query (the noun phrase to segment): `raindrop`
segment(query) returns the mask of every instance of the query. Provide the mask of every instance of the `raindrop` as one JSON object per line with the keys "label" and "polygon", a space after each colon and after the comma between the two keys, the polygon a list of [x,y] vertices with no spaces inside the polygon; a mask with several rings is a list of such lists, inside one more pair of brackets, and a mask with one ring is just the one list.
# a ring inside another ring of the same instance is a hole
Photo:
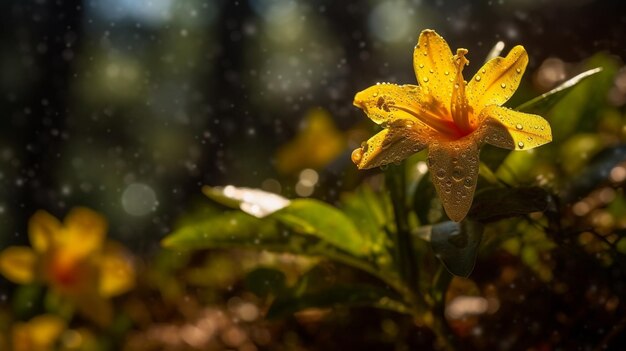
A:
{"label": "raindrop", "polygon": [[505,83],[501,83],[500,87],[501,85],[501,88],[505,89],[503,88],[506,88],[506,84]]}
{"label": "raindrop", "polygon": [[524,148],[524,143],[520,141],[519,143],[518,141],[518,146],[520,149]]}
{"label": "raindrop", "polygon": [[481,79],[482,78],[478,75],[476,75],[475,78],[476,81],[480,81]]}
{"label": "raindrop", "polygon": [[523,126],[522,125],[518,123],[517,125],[516,123],[516,129],[518,130],[522,130],[523,128]]}
{"label": "raindrop", "polygon": [[453,170],[452,177],[457,181],[458,181],[462,180],[463,176],[463,168],[460,166],[456,166]]}
{"label": "raindrop", "polygon": [[424,77],[423,80],[424,82],[428,82],[429,81],[428,77]]}
{"label": "raindrop", "polygon": [[521,73],[521,69],[520,68],[516,68],[516,71],[518,74]]}
{"label": "raindrop", "polygon": [[360,163],[361,160],[363,155],[363,150],[362,148],[358,148],[353,151],[351,155],[351,160],[352,158],[353,163],[357,164]]}
{"label": "raindrop", "polygon": [[442,168],[440,168],[436,173],[436,177],[440,179],[443,179],[445,177],[446,173],[444,169]]}
{"label": "raindrop", "polygon": [[419,64],[419,68],[423,68],[424,66],[424,64]]}
{"label": "raindrop", "polygon": [[430,73],[434,73],[434,72],[431,68],[429,71]]}
{"label": "raindrop", "polygon": [[487,72],[485,71],[487,70],[483,69],[480,71],[484,74]]}
{"label": "raindrop", "polygon": [[373,93],[373,96],[374,98],[378,96],[378,93],[374,92],[376,93]]}
{"label": "raindrop", "polygon": [[449,75],[449,71],[445,71],[444,73],[445,75]]}
{"label": "raindrop", "polygon": [[464,186],[468,188],[471,188],[473,182],[471,177],[466,177],[464,181]]}

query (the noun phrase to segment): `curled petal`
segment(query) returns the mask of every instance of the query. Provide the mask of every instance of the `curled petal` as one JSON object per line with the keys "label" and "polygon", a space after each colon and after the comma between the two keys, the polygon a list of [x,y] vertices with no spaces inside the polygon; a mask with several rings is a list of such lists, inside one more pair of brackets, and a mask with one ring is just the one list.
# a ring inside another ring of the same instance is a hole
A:
{"label": "curled petal", "polygon": [[522,76],[528,63],[528,56],[524,48],[518,45],[513,48],[505,58],[497,57],[485,63],[483,66],[468,83],[466,90],[469,105],[473,107],[477,115],[483,107],[490,105],[503,105],[514,93],[518,87]]}
{"label": "curled petal", "polygon": [[30,247],[15,246],[7,248],[0,253],[0,273],[5,277],[11,281],[18,284],[27,284],[32,282],[35,278],[35,268],[37,260],[37,257],[34,251]]}
{"label": "curled petal", "polygon": [[128,291],[134,286],[135,280],[135,273],[130,254],[121,245],[114,243],[108,243],[106,246],[100,259],[100,272],[99,291],[102,296],[107,297],[111,297],[119,295]]}
{"label": "curled petal", "polygon": [[28,227],[29,239],[32,247],[37,253],[42,253],[48,250],[54,237],[61,231],[61,224],[59,220],[47,212],[40,210],[35,213],[29,220],[29,229]]}
{"label": "curled petal", "polygon": [[409,112],[404,110],[420,105],[421,100],[421,90],[418,86],[412,85],[401,85],[382,83],[370,87],[356,94],[354,101],[354,105],[362,109],[368,116],[373,121],[378,124],[386,124],[401,119],[415,120],[417,118]]}
{"label": "curled petal", "polygon": [[425,148],[436,136],[433,130],[420,124],[409,121],[405,121],[400,120],[392,123],[389,128],[381,131],[365,142],[362,147],[353,151],[352,156],[352,161],[357,165],[359,169],[366,169],[400,161]]}
{"label": "curled petal", "polygon": [[477,134],[473,133],[463,138],[454,141],[443,143],[432,143],[429,147],[428,161],[432,180],[439,195],[445,211],[449,218],[457,222],[461,221],[467,214],[472,203],[478,177],[479,163],[478,159],[480,143]]}
{"label": "curled petal", "polygon": [[65,227],[62,237],[58,238],[59,244],[63,246],[67,254],[72,254],[76,257],[84,257],[100,249],[102,245],[107,229],[107,223],[105,218],[96,212],[87,208],[79,207],[71,210],[64,220]]}
{"label": "curled petal", "polygon": [[537,115],[524,113],[497,106],[487,106],[481,113],[479,118],[481,125],[479,129],[475,133],[479,134],[484,142],[499,147],[514,150],[525,150],[537,147],[552,141],[551,127],[545,119]]}
{"label": "curled petal", "polygon": [[429,94],[447,107],[451,99],[454,83],[454,79],[456,71],[451,50],[446,41],[433,30],[424,30],[421,33],[414,51],[413,60],[414,68],[418,83]]}

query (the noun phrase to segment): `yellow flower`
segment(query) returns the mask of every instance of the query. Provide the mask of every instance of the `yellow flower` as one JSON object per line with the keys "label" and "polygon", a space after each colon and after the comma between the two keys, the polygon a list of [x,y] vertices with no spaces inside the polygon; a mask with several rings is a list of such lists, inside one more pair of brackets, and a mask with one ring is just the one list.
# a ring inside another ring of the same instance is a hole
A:
{"label": "yellow flower", "polygon": [[97,322],[105,324],[110,320],[112,309],[107,299],[125,292],[134,286],[134,271],[128,252],[119,244],[105,241],[107,222],[101,215],[87,208],[75,208],[67,215],[63,224],[50,214],[44,211],[38,211],[30,218],[28,231],[31,247],[13,246],[0,252],[0,274],[17,284],[27,284],[35,282],[46,284],[56,293],[72,302],[83,314]]}
{"label": "yellow flower", "polygon": [[467,49],[458,49],[454,56],[446,41],[433,30],[423,30],[414,51],[414,68],[419,85],[378,84],[356,94],[354,104],[365,112],[369,118],[384,128],[352,153],[352,160],[361,170],[403,160],[415,152],[428,148],[428,161],[432,179],[447,214],[453,221],[460,221],[465,217],[471,205],[478,177],[480,147],[485,143],[504,148],[516,150],[527,150],[550,142],[552,138],[549,124],[541,116],[522,113],[501,107],[515,92],[528,62],[528,55],[522,46],[515,46],[505,58],[497,57],[487,62],[469,82],[463,81],[462,70],[469,62],[465,57]]}
{"label": "yellow flower", "polygon": [[35,317],[27,322],[16,323],[13,327],[11,332],[13,351],[44,351],[56,349],[55,345],[66,328],[66,324],[64,320],[56,316],[47,314]]}

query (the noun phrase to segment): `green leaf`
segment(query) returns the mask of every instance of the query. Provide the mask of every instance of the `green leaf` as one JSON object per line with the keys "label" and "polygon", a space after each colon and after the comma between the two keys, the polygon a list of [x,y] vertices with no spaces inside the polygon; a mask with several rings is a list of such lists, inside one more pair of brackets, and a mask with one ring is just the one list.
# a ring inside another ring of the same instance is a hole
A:
{"label": "green leaf", "polygon": [[315,236],[339,248],[356,256],[361,257],[371,255],[373,242],[369,241],[367,236],[362,234],[351,220],[338,209],[327,204],[313,199],[298,199],[292,201],[290,205],[279,211],[275,212],[272,216],[295,232]]}
{"label": "green leaf", "polygon": [[397,294],[390,290],[370,285],[353,285],[339,284],[328,289],[311,293],[306,293],[289,295],[278,297],[271,306],[267,314],[267,318],[279,318],[307,308],[361,307],[374,307],[386,309],[402,313],[408,313],[408,307],[402,303]]}
{"label": "green leaf", "polygon": [[587,166],[574,176],[571,179],[565,186],[562,195],[562,197],[565,203],[573,202],[586,195],[600,184],[606,181],[612,169],[620,163],[626,161],[626,145],[619,145],[615,147],[603,150],[593,157]]}
{"label": "green leaf", "polygon": [[289,205],[291,201],[279,195],[258,189],[239,187],[229,185],[224,187],[213,187],[205,186],[202,190],[205,195],[215,201],[227,207],[234,208],[238,208],[242,211],[258,218],[263,218]]}
{"label": "green leaf", "polygon": [[548,111],[553,106],[572,88],[585,79],[602,71],[602,67],[596,67],[598,68],[591,69],[577,75],[564,82],[555,88],[522,104],[515,108],[515,110],[532,113],[540,113]]}
{"label": "green leaf", "polygon": [[341,201],[341,210],[350,218],[363,234],[368,236],[368,240],[373,244],[373,251],[378,252],[390,243],[384,229],[393,219],[393,217],[390,212],[391,205],[387,196],[383,194],[374,192],[369,186],[365,185],[358,188],[353,192],[343,195]]}
{"label": "green leaf", "polygon": [[547,208],[549,194],[541,188],[535,187],[530,187],[526,188],[491,188],[483,190],[476,194],[468,216],[474,220],[482,222],[491,222],[506,218],[524,215],[534,212],[542,212]]}
{"label": "green leaf", "polygon": [[466,219],[460,223],[449,221],[426,227],[421,230],[430,230],[430,240],[431,246],[436,256],[443,264],[449,272],[457,276],[468,277],[471,273],[475,264],[479,245],[482,238],[483,228],[480,223],[472,221]]}
{"label": "green leaf", "polygon": [[286,278],[284,273],[275,269],[263,267],[260,267],[247,274],[244,281],[246,288],[254,293],[258,296],[265,297],[271,294],[278,295],[284,291],[286,287]]}

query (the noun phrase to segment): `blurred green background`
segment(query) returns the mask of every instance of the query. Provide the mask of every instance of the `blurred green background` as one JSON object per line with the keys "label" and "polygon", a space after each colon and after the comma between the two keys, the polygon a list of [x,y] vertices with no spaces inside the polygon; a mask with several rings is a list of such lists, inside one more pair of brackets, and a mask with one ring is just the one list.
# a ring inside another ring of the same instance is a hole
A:
{"label": "blurred green background", "polygon": [[[414,84],[411,53],[421,29],[435,28],[453,48],[468,47],[470,64],[466,78],[475,71],[498,40],[506,44],[505,53],[516,44],[524,45],[531,59],[520,89],[508,105],[512,107],[548,90],[585,69],[602,66],[605,71],[579,87],[546,114],[554,132],[554,141],[547,151],[519,152],[497,174],[509,183],[538,184],[565,195],[563,201],[570,204],[565,222],[577,224],[584,233],[571,239],[587,249],[594,236],[584,229],[591,226],[626,253],[626,241],[621,241],[626,224],[626,203],[623,192],[626,169],[624,165],[626,74],[623,61],[626,56],[626,2],[581,0],[567,1],[499,0],[470,2],[458,0],[319,1],[285,0],[83,0],[4,1],[0,5],[0,247],[27,243],[27,219],[39,208],[62,218],[73,206],[84,205],[103,213],[109,221],[109,236],[129,247],[138,258],[159,256],[159,240],[172,231],[176,220],[202,198],[201,185],[233,185],[260,188],[290,197],[314,197],[333,203],[367,177],[379,171],[356,172],[349,155],[371,132],[371,122],[351,104],[355,93],[379,81]],[[557,309],[602,300],[605,314],[622,310],[623,270],[597,268],[607,276],[574,276],[585,260],[551,255],[555,243],[531,228],[520,227],[492,234],[500,239],[488,240],[485,261],[512,266],[499,272],[488,263],[478,264],[474,279],[498,290],[506,284],[511,300],[520,305],[505,304],[486,326],[463,331],[477,338],[468,349],[498,345],[503,349],[518,349],[514,344],[525,337],[540,335],[528,348],[550,351],[551,336],[555,345],[578,333],[587,350],[608,335],[611,323],[626,323],[623,318],[598,316],[587,324],[559,316]],[[304,341],[283,344],[313,349],[338,349],[358,339],[359,328],[341,313],[334,322],[349,332],[334,344],[332,333],[318,341],[311,330],[295,330]],[[529,289],[540,296],[560,273],[580,284],[564,289],[574,297],[553,300],[524,295]],[[429,343],[415,332],[401,330],[387,317],[374,321],[392,338],[402,334],[412,346]],[[229,276],[208,278],[194,270],[191,281],[210,279],[208,292],[228,294],[234,283]],[[246,269],[237,266],[240,255],[222,252],[207,265],[231,265],[233,272]],[[540,313],[530,316],[523,310],[531,308],[564,322],[566,334],[550,330],[534,333],[532,328],[557,328]],[[0,277],[0,303],[7,303],[16,287]],[[622,279],[619,286],[594,285],[594,277],[603,282]],[[590,256],[602,261],[602,244]],[[380,348],[393,349],[393,341],[382,340]],[[161,262],[144,259],[149,271]],[[502,335],[501,344],[483,336]],[[531,268],[521,273],[518,260]],[[546,282],[538,291],[528,288]]]}

